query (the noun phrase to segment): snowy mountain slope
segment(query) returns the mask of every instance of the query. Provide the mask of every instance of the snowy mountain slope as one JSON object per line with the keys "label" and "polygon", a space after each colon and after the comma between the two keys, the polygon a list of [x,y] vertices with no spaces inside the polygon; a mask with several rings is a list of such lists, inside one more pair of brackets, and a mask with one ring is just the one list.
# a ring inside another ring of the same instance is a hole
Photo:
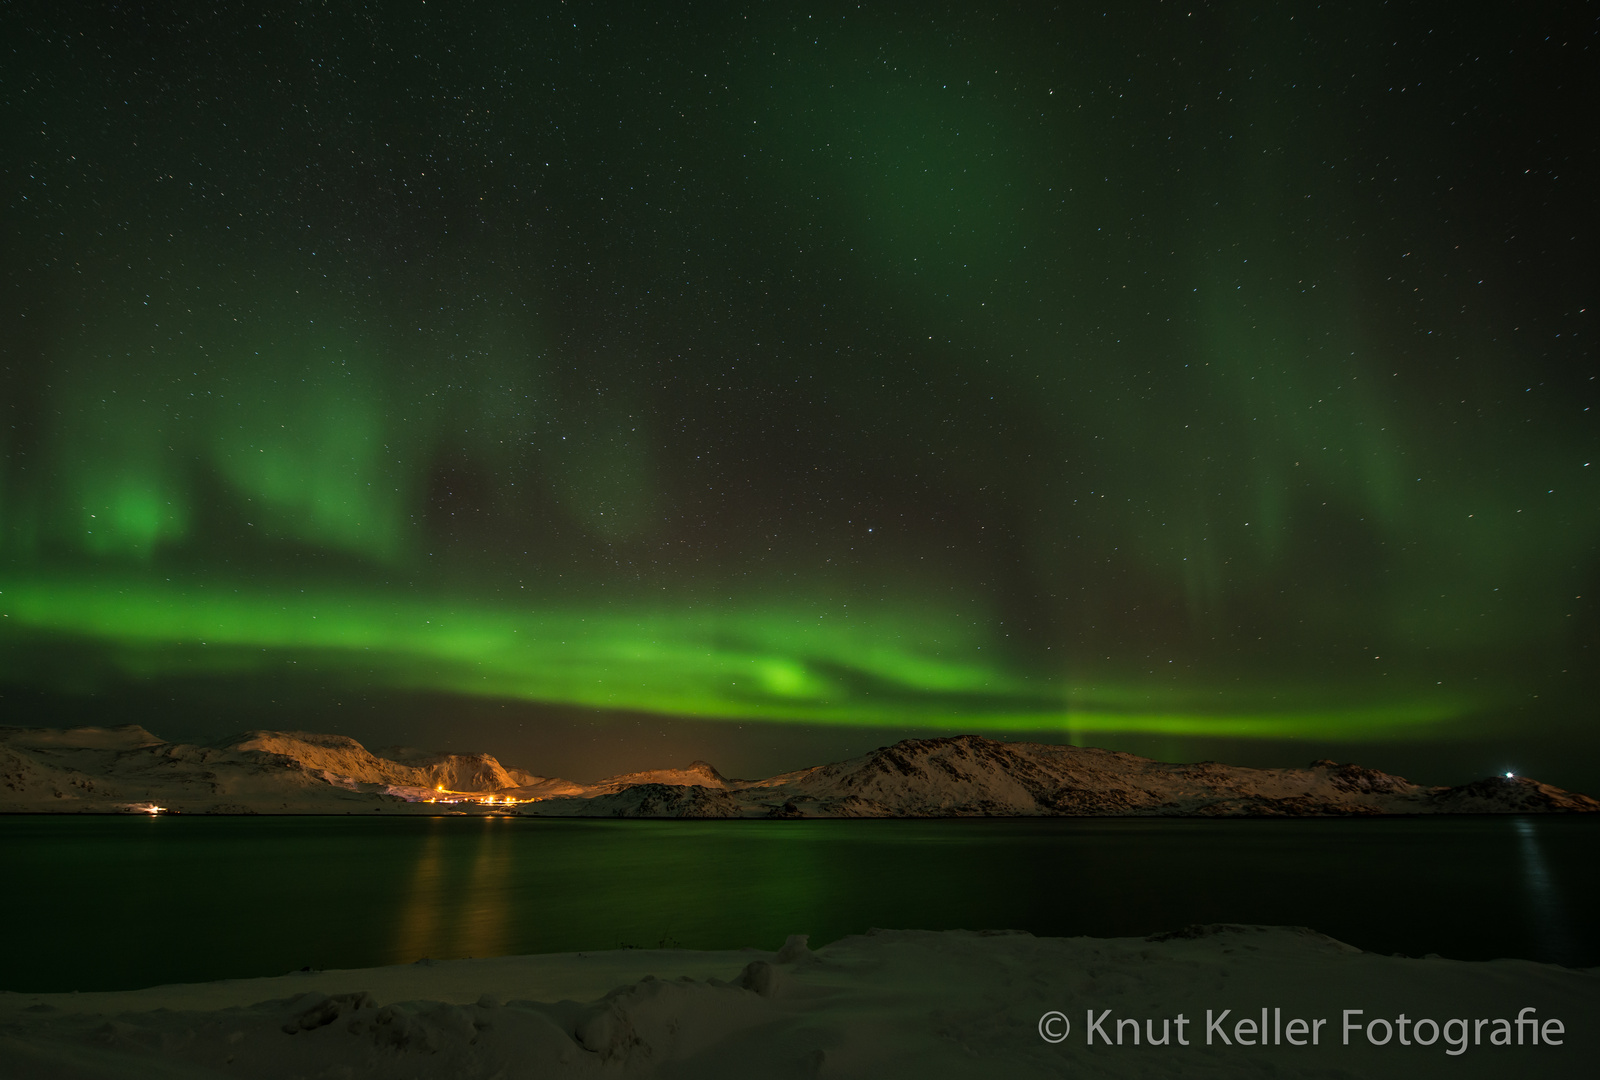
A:
{"label": "snowy mountain slope", "polygon": [[667,799],[659,789],[670,782],[659,772],[649,784],[627,785],[614,778],[573,797],[543,800],[522,808],[524,813],[571,816],[722,816],[764,817],[1120,816],[1354,816],[1391,814],[1600,811],[1600,802],[1527,779],[1490,778],[1457,788],[1422,786],[1373,770],[1321,760],[1304,769],[1252,769],[1211,763],[1169,764],[1113,751],[1044,744],[998,742],[976,736],[904,741],[860,757],[758,781],[730,781],[717,775],[718,784],[688,784],[704,794]]}
{"label": "snowy mountain slope", "polygon": [[374,755],[352,738],[303,732],[251,731],[213,746],[166,743],[136,725],[111,729],[0,729],[0,810],[15,812],[113,812],[152,805],[188,812],[247,813],[344,813],[380,808],[401,809],[442,787],[457,790],[496,792],[516,788],[555,794],[580,790],[577,786],[505,768],[490,755],[427,754],[404,764]]}

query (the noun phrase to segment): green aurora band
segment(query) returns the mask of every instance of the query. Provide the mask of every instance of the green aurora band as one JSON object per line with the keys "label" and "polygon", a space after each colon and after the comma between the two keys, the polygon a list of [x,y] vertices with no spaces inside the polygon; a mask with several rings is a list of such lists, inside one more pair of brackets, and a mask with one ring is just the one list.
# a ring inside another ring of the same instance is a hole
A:
{"label": "green aurora band", "polygon": [[103,580],[9,585],[0,591],[0,615],[19,626],[116,642],[116,663],[126,673],[147,677],[187,673],[250,672],[303,662],[381,684],[598,707],[656,710],[688,716],[885,725],[905,722],[942,730],[1038,730],[1071,736],[1096,732],[1348,738],[1417,737],[1417,729],[1463,715],[1472,703],[1456,695],[1414,692],[1385,702],[1314,710],[1273,708],[1277,688],[1213,693],[1223,704],[1196,711],[1194,692],[1029,681],[981,659],[983,636],[938,612],[854,620],[770,607],[756,611],[685,612],[695,604],[622,612],[589,606],[527,612],[489,604],[425,602],[332,594],[287,597],[270,592]]}

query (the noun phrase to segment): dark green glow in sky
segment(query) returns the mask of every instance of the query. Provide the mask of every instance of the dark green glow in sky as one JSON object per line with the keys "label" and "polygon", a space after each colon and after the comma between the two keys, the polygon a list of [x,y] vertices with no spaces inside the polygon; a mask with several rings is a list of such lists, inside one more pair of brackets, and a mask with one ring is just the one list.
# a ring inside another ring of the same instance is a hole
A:
{"label": "dark green glow in sky", "polygon": [[[420,4],[382,14],[143,16],[7,15],[7,235],[0,387],[0,683],[93,694],[109,672],[146,681],[310,671],[330,686],[432,691],[693,717],[926,729],[1444,742],[1483,730],[1588,731],[1593,709],[1600,488],[1595,458],[1593,149],[1574,109],[1596,89],[1592,25],[1475,23],[1406,10],[1357,18],[1310,6],[1068,11],[1022,17],[849,10],[670,13],[584,5],[437,12]],[[78,669],[36,666],[41,651],[98,658]]]}

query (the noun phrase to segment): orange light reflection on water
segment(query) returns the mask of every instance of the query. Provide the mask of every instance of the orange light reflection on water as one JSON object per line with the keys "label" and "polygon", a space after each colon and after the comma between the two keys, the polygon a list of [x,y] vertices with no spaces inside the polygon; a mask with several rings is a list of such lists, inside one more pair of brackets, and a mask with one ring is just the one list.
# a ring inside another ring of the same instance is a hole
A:
{"label": "orange light reflection on water", "polygon": [[482,830],[475,844],[463,844],[461,836],[451,836],[447,846],[444,829],[459,826],[436,819],[420,849],[400,915],[391,962],[410,963],[423,958],[445,959],[504,955],[509,950],[511,852],[503,833],[510,824],[500,817],[488,816],[479,819]]}

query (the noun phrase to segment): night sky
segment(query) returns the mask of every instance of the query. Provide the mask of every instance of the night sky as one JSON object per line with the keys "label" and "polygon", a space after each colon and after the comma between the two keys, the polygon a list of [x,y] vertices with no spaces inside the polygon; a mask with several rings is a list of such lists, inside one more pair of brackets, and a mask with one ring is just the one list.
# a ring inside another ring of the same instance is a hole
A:
{"label": "night sky", "polygon": [[0,16],[5,258],[0,269],[0,704],[5,724],[141,723],[167,738],[211,739],[258,725],[497,752],[519,766],[580,777],[705,755],[732,773],[800,767],[909,735],[975,732],[1261,764],[1350,757],[1443,783],[1510,768],[1599,788],[1600,592],[1595,137],[1600,45],[1592,4],[1486,12],[1471,5],[1069,5],[972,12],[964,6],[434,4],[253,6],[11,5]]}

